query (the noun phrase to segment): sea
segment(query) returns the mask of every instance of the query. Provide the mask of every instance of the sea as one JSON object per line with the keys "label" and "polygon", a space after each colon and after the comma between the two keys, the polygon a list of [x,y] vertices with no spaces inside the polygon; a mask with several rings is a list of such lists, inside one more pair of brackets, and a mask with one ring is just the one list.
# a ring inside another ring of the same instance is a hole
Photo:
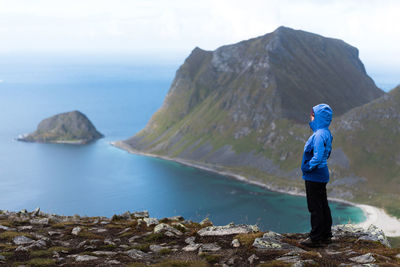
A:
{"label": "sea", "polygon": [[[14,211],[23,209],[32,210],[39,207],[46,212],[66,215],[97,216],[110,216],[128,211],[149,211],[151,217],[161,218],[178,215],[197,222],[207,217],[216,225],[224,225],[232,222],[236,223],[257,224],[261,229],[279,232],[307,232],[310,228],[310,218],[304,197],[296,196],[274,192],[217,174],[165,160],[128,153],[112,146],[110,142],[129,138],[144,127],[153,114],[162,104],[180,62],[159,63],[155,60],[147,62],[127,56],[65,55],[27,55],[1,55],[0,60],[0,209]],[[85,146],[59,144],[44,144],[19,142],[15,140],[19,135],[34,131],[41,120],[56,113],[78,110],[86,114],[96,127],[106,137]],[[330,202],[334,224],[362,222],[366,218],[360,208],[341,203]]]}

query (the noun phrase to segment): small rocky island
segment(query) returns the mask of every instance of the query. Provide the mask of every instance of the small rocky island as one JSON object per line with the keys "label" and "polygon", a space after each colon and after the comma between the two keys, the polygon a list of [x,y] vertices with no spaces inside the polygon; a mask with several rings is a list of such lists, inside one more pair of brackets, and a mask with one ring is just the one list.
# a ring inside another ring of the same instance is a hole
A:
{"label": "small rocky island", "polygon": [[101,133],[97,131],[95,127],[85,115],[78,111],[73,111],[71,112],[61,113],[45,119],[39,123],[36,131],[32,133],[18,137],[17,140],[29,142],[50,143],[79,144],[86,144],[90,142],[103,137]]}
{"label": "small rocky island", "polygon": [[199,223],[187,220],[180,216],[159,219],[149,217],[148,211],[134,212],[127,212],[121,215],[115,215],[111,218],[105,217],[95,217],[65,216],[43,213],[39,208],[31,212],[24,210],[18,212],[0,211],[0,266],[123,266],[138,267],[151,266],[155,267],[182,266],[242,266],[352,266],[400,266],[400,248],[391,248],[388,240],[382,231],[372,225],[366,230],[350,225],[338,225],[333,227],[332,243],[318,248],[303,247],[300,242],[307,235],[302,233],[281,234],[270,231],[260,231],[256,225],[240,225],[230,224],[223,226],[214,226],[210,220],[206,219]]}

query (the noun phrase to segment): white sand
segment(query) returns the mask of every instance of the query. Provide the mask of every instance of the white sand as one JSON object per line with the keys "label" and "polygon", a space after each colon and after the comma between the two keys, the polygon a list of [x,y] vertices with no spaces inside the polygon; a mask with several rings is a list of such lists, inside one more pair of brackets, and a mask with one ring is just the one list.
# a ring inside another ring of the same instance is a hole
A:
{"label": "white sand", "polygon": [[[330,198],[330,200],[346,203],[361,208],[366,216],[366,221],[356,224],[358,226],[366,229],[372,224],[383,230],[386,236],[392,237],[396,237],[400,236],[400,220],[394,217],[387,214],[383,209],[368,205],[358,204],[344,200],[338,199]],[[114,146],[125,150],[131,153],[153,157],[173,161],[189,166],[209,171],[234,178],[238,180],[257,185],[268,189],[269,190],[288,194],[302,196],[306,195],[295,188],[291,190],[273,187],[267,185],[260,182],[248,180],[246,177],[229,172],[216,170],[215,168],[203,166],[195,163],[183,160],[176,159],[164,156],[160,156],[148,153],[145,153],[131,149],[130,147],[125,144],[121,142],[111,142],[110,144]]]}
{"label": "white sand", "polygon": [[400,220],[394,217],[389,215],[382,209],[372,206],[360,204],[354,204],[363,210],[367,218],[366,221],[362,222],[356,225],[364,228],[368,228],[372,224],[383,230],[386,236],[392,237],[396,237],[400,236]]}

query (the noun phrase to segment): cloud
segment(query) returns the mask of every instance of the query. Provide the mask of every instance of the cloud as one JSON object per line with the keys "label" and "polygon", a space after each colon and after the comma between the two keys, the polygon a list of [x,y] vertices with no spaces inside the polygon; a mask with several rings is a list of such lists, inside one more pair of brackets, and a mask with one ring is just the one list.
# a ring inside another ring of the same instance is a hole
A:
{"label": "cloud", "polygon": [[0,45],[0,52],[19,51],[59,51],[104,53],[175,54],[186,55],[196,46],[212,50],[222,45],[262,35],[272,31],[281,25],[313,32],[326,36],[341,39],[359,48],[361,57],[367,66],[387,67],[400,69],[400,54],[397,47],[400,42],[400,27],[397,27],[400,2],[393,0],[382,1],[372,0],[254,0],[250,1],[234,0],[210,0],[196,1],[174,0],[70,0],[66,1],[42,0],[0,0],[0,31],[2,38]]}

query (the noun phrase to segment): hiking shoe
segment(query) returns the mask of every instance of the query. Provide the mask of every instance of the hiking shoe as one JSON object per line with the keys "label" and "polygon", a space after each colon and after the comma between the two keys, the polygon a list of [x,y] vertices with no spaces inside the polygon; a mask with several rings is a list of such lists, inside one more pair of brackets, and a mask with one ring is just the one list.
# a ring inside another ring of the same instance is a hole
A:
{"label": "hiking shoe", "polygon": [[323,245],[323,243],[319,240],[314,241],[310,238],[308,238],[300,242],[300,244],[311,248],[322,247]]}
{"label": "hiking shoe", "polygon": [[324,238],[319,241],[323,244],[331,244],[332,242],[332,238],[330,237],[326,238]]}

